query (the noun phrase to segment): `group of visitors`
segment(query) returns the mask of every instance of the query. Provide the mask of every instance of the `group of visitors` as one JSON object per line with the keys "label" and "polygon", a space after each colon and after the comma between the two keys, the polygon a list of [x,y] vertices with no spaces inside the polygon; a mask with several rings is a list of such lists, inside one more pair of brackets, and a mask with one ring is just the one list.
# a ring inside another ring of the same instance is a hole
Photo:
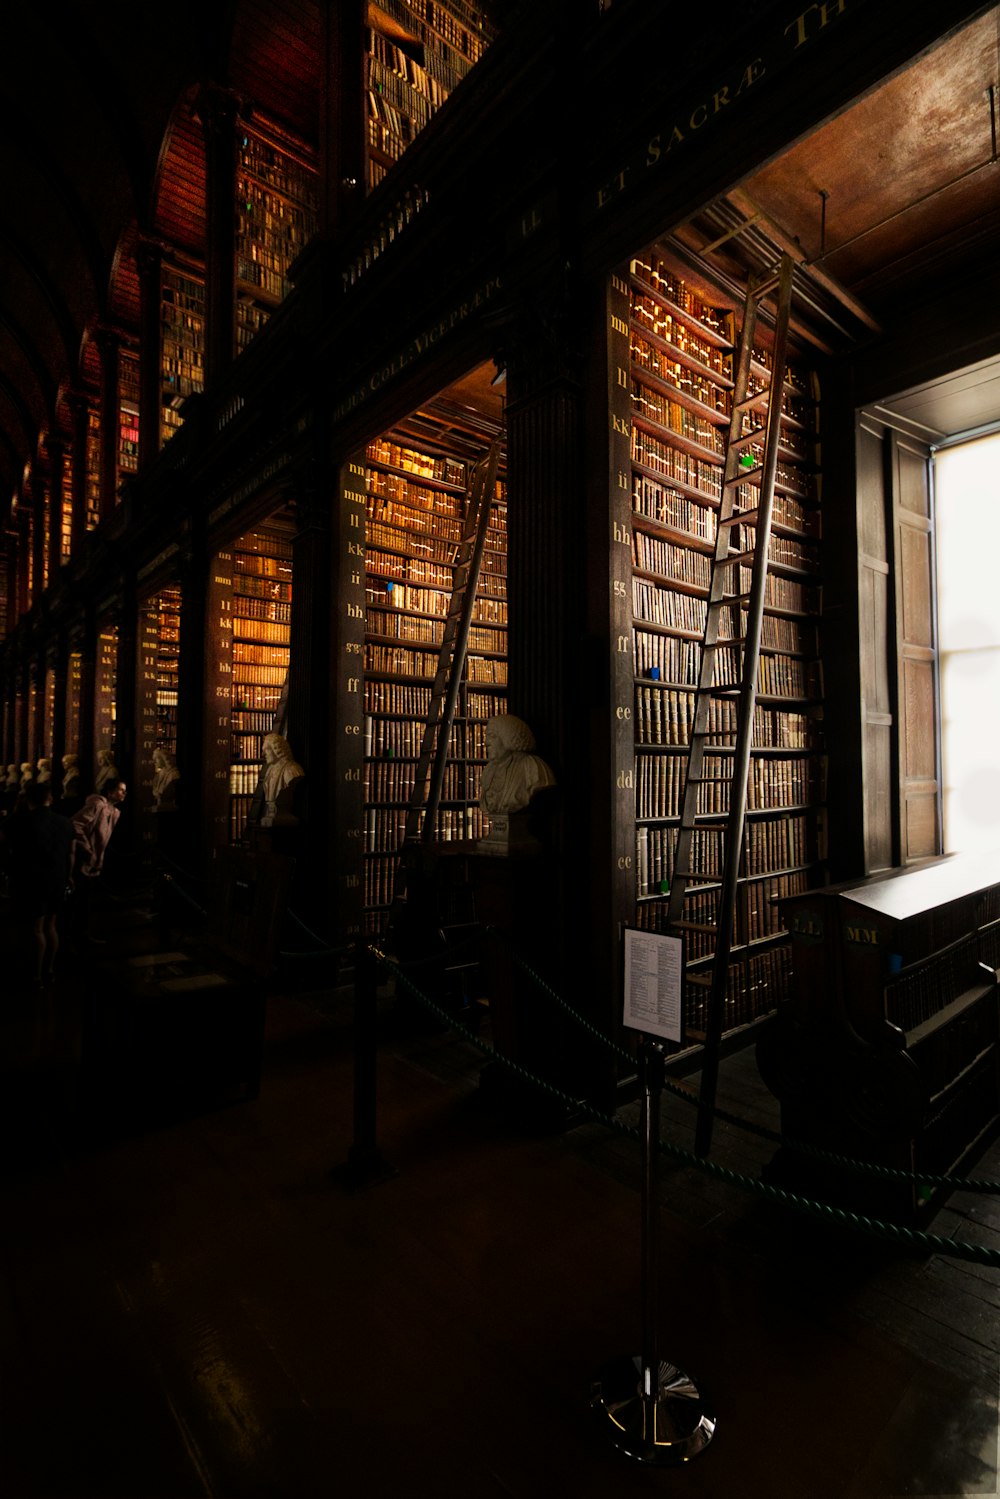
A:
{"label": "group of visitors", "polygon": [[29,981],[37,989],[52,983],[60,939],[60,919],[67,914],[71,936],[82,945],[91,944],[90,915],[93,891],[104,867],[105,856],[128,789],[116,772],[101,779],[99,789],[85,799],[72,818],[54,809],[51,778],[26,779],[12,808],[0,820],[0,836],[10,898],[28,947]]}

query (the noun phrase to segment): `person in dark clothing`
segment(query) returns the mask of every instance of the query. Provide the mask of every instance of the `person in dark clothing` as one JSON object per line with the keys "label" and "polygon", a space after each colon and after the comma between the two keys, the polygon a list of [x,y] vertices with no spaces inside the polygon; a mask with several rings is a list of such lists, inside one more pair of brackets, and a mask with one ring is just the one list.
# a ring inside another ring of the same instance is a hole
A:
{"label": "person in dark clothing", "polygon": [[13,897],[23,922],[30,930],[29,956],[31,977],[37,988],[51,982],[59,943],[58,918],[71,883],[75,835],[72,823],[52,810],[51,783],[30,783],[24,790],[24,810],[5,820],[5,838],[9,845]]}

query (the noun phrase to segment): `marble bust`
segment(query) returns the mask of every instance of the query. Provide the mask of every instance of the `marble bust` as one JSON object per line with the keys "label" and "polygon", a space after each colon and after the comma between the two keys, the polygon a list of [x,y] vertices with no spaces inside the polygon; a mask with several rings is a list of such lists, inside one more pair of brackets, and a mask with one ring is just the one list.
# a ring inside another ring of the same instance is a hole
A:
{"label": "marble bust", "polygon": [[111,748],[103,748],[97,754],[97,767],[95,783],[95,791],[101,792],[104,784],[110,779],[119,777],[119,772],[114,762]]}
{"label": "marble bust", "polygon": [[260,825],[265,828],[294,821],[293,802],[295,788],[294,783],[306,775],[303,769],[294,759],[291,748],[286,738],[275,731],[266,735],[263,742],[263,757],[264,761],[263,784],[264,807]]}
{"label": "marble bust", "polygon": [[535,753],[536,741],[530,728],[523,720],[512,715],[498,715],[487,719],[486,742],[487,762],[483,770],[480,803],[484,810],[492,816],[499,814],[511,815],[526,809],[537,792],[555,784],[555,776],[545,761]]}
{"label": "marble bust", "polygon": [[37,762],[37,783],[41,785],[51,782],[52,776],[52,760],[47,757],[40,757]]}
{"label": "marble bust", "polygon": [[174,810],[176,805],[177,785],[180,778],[174,755],[168,749],[158,748],[154,751],[153,759],[154,775],[152,785],[155,812]]}

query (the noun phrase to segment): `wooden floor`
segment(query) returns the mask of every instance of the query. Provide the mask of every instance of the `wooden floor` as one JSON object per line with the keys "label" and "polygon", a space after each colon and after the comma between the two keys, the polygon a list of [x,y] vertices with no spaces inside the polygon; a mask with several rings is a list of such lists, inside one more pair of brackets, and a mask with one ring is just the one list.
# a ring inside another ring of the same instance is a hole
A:
{"label": "wooden floor", "polygon": [[[11,1499],[90,1495],[98,1499],[254,1499],[277,1496],[595,1496],[676,1492],[725,1499],[886,1499],[890,1496],[996,1495],[1000,1271],[934,1253],[906,1252],[800,1217],[725,1180],[667,1161],[662,1178],[660,1277],[662,1353],[695,1377],[718,1423],[713,1443],[680,1473],[666,1474],[622,1457],[589,1405],[593,1382],[607,1360],[640,1351],[638,1144],[591,1121],[557,1135],[531,1134],[493,1107],[478,1079],[483,1057],[467,1039],[415,1029],[385,1005],[379,1076],[379,1141],[396,1174],[362,1192],[348,1192],[331,1171],[346,1160],[352,1135],[351,994],[332,985],[270,997],[260,1097],[140,1127],[117,1110],[113,1077],[97,1118],[81,1108],[80,1018],[95,996],[93,965],[77,958],[47,996],[4,985],[0,1222],[4,1386],[0,1491]],[[1000,1247],[997,1200],[955,1193],[932,1225],[937,1234]],[[739,1114],[777,1123],[746,1053],[723,1064],[721,1103]],[[774,1148],[728,1125],[717,1130],[712,1159],[755,1176]],[[121,959],[151,941],[144,912],[123,904],[105,909],[108,932]],[[664,1133],[679,1146],[690,1145],[690,1110],[670,1103]],[[998,1150],[976,1169],[1000,1177]],[[7,922],[4,972],[12,974]]]}

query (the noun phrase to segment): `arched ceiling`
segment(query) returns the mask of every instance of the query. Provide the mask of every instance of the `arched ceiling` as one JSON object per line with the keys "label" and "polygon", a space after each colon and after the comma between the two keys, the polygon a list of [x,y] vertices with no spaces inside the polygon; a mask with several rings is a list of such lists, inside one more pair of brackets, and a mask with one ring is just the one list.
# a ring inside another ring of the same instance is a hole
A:
{"label": "arched ceiling", "polygon": [[[86,382],[88,369],[80,367],[87,333],[100,321],[128,329],[136,321],[138,290],[132,254],[138,233],[149,233],[196,254],[203,244],[203,149],[193,101],[206,81],[234,88],[296,130],[314,132],[318,118],[320,0],[173,0],[168,9],[121,0],[66,0],[57,8],[29,3],[7,6],[4,15],[5,66],[0,81],[0,381],[0,513],[6,513],[41,434],[66,428],[66,392]],[[291,84],[296,72],[306,83],[297,90]]]}

